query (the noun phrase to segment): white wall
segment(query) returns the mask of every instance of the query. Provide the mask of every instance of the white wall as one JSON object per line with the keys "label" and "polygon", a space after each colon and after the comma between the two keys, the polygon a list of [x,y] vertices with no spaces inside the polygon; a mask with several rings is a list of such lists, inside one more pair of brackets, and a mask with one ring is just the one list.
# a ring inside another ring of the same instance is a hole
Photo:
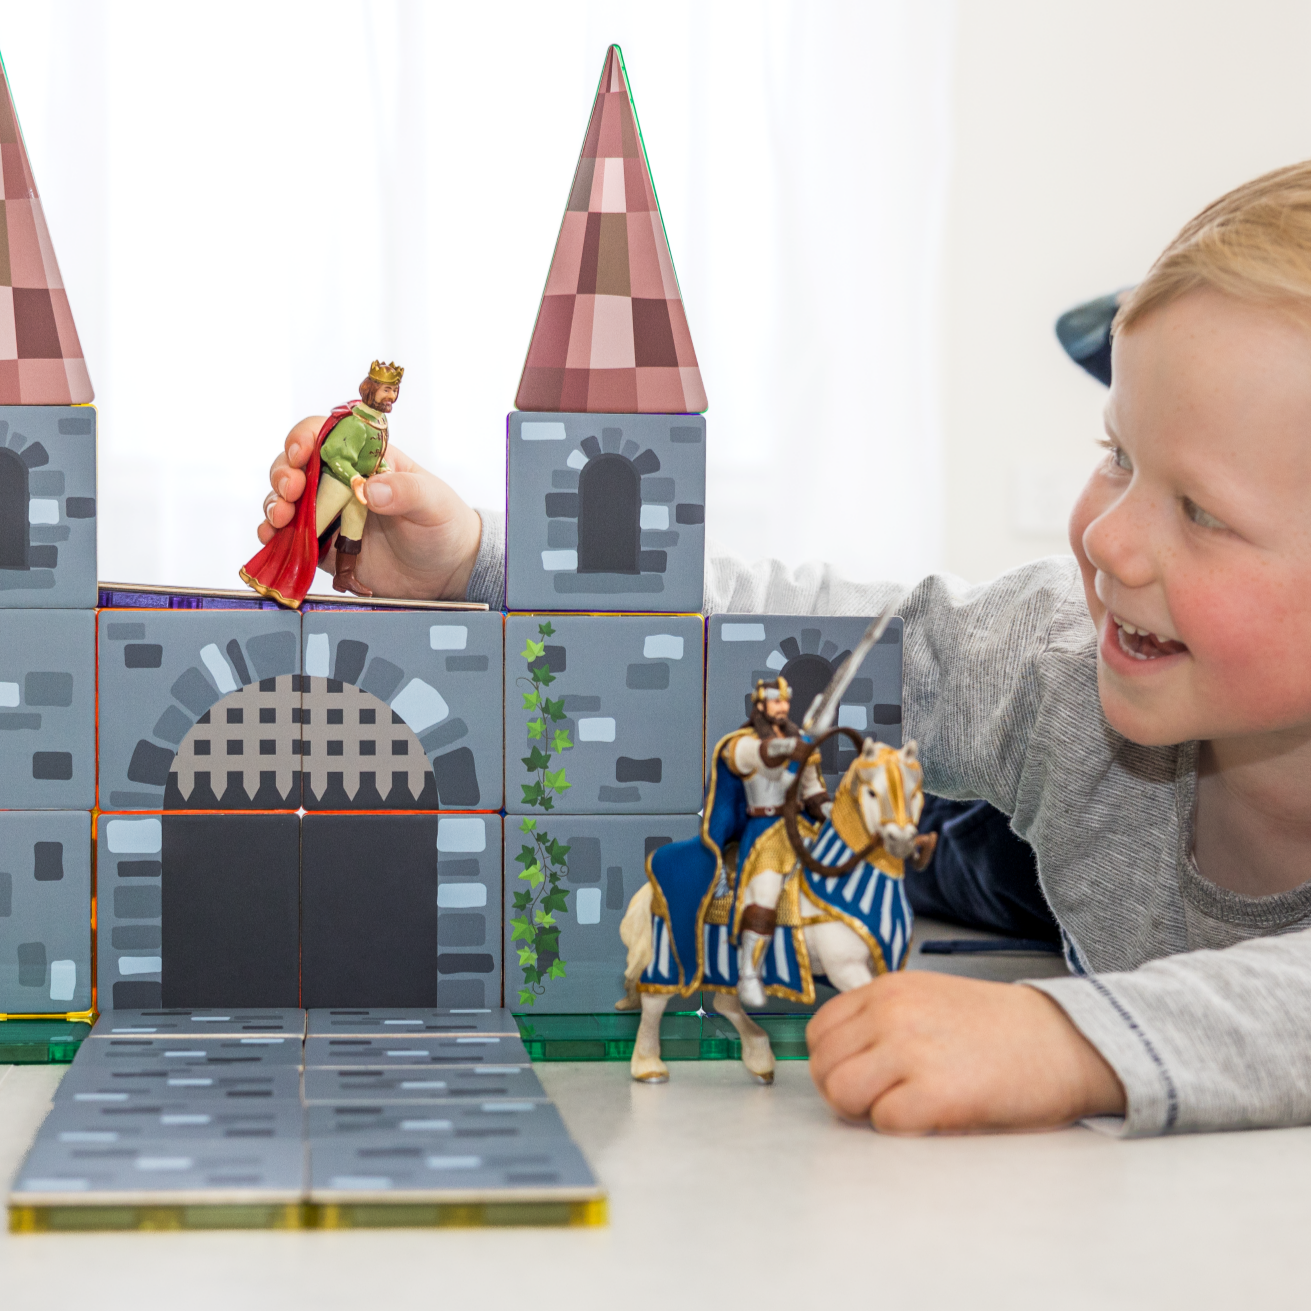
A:
{"label": "white wall", "polygon": [[[56,6],[0,1],[0,40],[101,410],[101,577],[229,586],[252,549],[268,465],[292,421],[348,398],[375,353],[408,368],[393,427],[397,444],[484,506],[504,503],[504,431],[608,41],[622,44],[710,402],[708,530],[746,553],[842,559],[858,570],[914,576],[941,556],[940,465],[932,379],[933,299],[946,180],[951,0],[664,0],[660,3],[438,3],[427,0],[192,0],[63,0]],[[887,522],[876,556],[856,508],[877,502]],[[899,496],[896,489],[924,475],[934,490],[926,503]],[[833,514],[835,487],[848,510]]]}
{"label": "white wall", "polygon": [[[1096,459],[1105,389],[1067,361],[1053,334],[1054,318],[1076,303],[1136,282],[1183,223],[1222,192],[1269,169],[1311,156],[1311,6],[1296,0],[1103,0],[1095,4],[1053,3],[1049,0],[990,0],[959,5],[954,88],[954,153],[943,281],[946,565],[977,581],[1041,554],[1067,550],[1063,525],[1078,486]],[[1018,532],[1019,516],[1052,524],[1047,532]]]}
{"label": "white wall", "polygon": [[709,532],[744,554],[837,560],[854,575],[908,577],[944,565],[977,580],[1064,545],[1062,519],[1094,455],[1103,391],[1060,353],[1051,324],[1071,304],[1135,281],[1181,223],[1229,185],[1311,152],[1311,8],[1297,0],[1100,0],[1096,6],[1033,0],[712,0],[460,4],[423,0],[256,0],[180,5],[154,0],[0,0],[0,41],[101,408],[101,577],[228,586],[252,547],[265,470],[290,422],[346,396],[375,352],[408,364],[396,439],[483,504],[500,500],[504,427],[607,40],[623,45],[711,404]]}

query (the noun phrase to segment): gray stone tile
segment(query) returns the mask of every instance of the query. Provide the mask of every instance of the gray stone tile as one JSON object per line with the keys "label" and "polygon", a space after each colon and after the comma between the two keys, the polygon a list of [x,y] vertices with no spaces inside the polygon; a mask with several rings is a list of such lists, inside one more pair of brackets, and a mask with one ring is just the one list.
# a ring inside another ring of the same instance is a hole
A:
{"label": "gray stone tile", "polygon": [[452,1036],[418,1034],[381,1037],[310,1036],[305,1042],[304,1059],[307,1068],[348,1068],[371,1066],[386,1068],[409,1067],[478,1067],[528,1064],[530,1059],[518,1036],[480,1034]]}
{"label": "gray stone tile", "polygon": [[307,1108],[305,1126],[309,1138],[357,1140],[382,1136],[425,1143],[472,1141],[512,1141],[537,1138],[568,1138],[569,1134],[555,1106],[551,1102],[530,1100],[515,1101],[503,1100],[468,1104],[451,1101],[435,1110],[416,1109],[413,1105],[391,1103],[314,1105]]}
{"label": "gray stone tile", "polygon": [[291,1066],[299,1068],[302,1063],[303,1039],[298,1035],[253,1035],[178,1039],[136,1035],[118,1035],[87,1040],[78,1051],[77,1062],[101,1064],[107,1068],[147,1071],[184,1069],[221,1070],[250,1070],[271,1066]]}
{"label": "gray stone tile", "polygon": [[[237,1005],[297,1000],[300,828],[297,815],[239,813],[101,815],[97,826],[98,866],[97,969],[100,1001],[116,1010],[173,1011],[176,1003],[222,1001]],[[165,931],[165,901],[173,908]],[[214,1014],[233,1016],[244,1012],[222,1009]]]}
{"label": "gray stone tile", "polygon": [[313,1009],[308,1012],[308,1036],[387,1037],[409,1034],[492,1034],[518,1036],[519,1030],[510,1011],[502,1009],[431,1009],[378,1008],[374,1009]]}
{"label": "gray stone tile", "polygon": [[[438,945],[437,962],[437,1001],[442,1007],[473,1011],[500,1006],[502,999],[501,899],[502,879],[502,818],[498,816],[447,816],[438,819],[437,850]],[[512,1034],[518,1031],[505,1026],[505,1018],[490,1020]],[[479,1020],[475,1014],[460,1017],[463,1023]]]}
{"label": "gray stone tile", "polygon": [[531,1065],[507,1065],[479,1070],[458,1067],[442,1071],[418,1068],[388,1070],[376,1067],[341,1069],[308,1068],[304,1074],[303,1093],[306,1104],[373,1104],[549,1100]]}
{"label": "gray stone tile", "polygon": [[[534,818],[535,828],[522,832],[523,817],[507,816],[505,836],[505,917],[506,1003],[516,1014],[613,1012],[615,1003],[624,996],[623,976],[627,953],[619,937],[619,926],[630,899],[645,882],[646,856],[660,845],[693,837],[699,832],[700,819],[695,814],[678,816],[595,816],[551,815]],[[550,910],[559,934],[531,943],[525,935],[533,926],[553,881],[566,902],[563,909]],[[569,848],[562,862],[552,859],[553,843]],[[530,881],[522,876],[536,865],[546,878]],[[541,978],[529,978],[528,970],[535,970]],[[558,966],[564,974],[551,973]]]}
{"label": "gray stone tile", "polygon": [[59,1086],[56,1101],[125,1106],[153,1105],[163,1098],[176,1098],[192,1102],[213,1102],[242,1107],[262,1105],[272,1101],[300,1102],[301,1070],[291,1065],[266,1065],[252,1071],[248,1066],[236,1071],[172,1070],[157,1068],[141,1071],[96,1061],[75,1059]]}
{"label": "gray stone tile", "polygon": [[220,1010],[204,1009],[106,1010],[101,1012],[90,1036],[94,1038],[139,1035],[178,1039],[270,1035],[304,1036],[307,1012],[299,1009],[244,1009]]}
{"label": "gray stone tile", "polygon": [[702,606],[704,569],[705,419],[700,415],[512,413],[508,417],[507,605],[516,610],[697,612]]}
{"label": "gray stone tile", "polygon": [[[794,688],[791,717],[800,724],[815,694],[824,688],[840,663],[859,640],[872,618],[733,614],[712,616],[707,623],[706,674],[706,758],[721,737],[742,725],[747,715],[747,700],[757,680],[783,675]],[[838,722],[895,747],[902,745],[902,620],[894,618],[877,647],[866,658],[841,703]],[[854,748],[844,739],[834,739],[823,748],[824,775],[832,793],[854,756]]]}
{"label": "gray stone tile", "polygon": [[99,721],[99,805],[108,811],[294,809],[300,805],[300,615],[281,611],[103,611],[98,616],[100,714]]}
{"label": "gray stone tile", "polygon": [[97,559],[96,410],[90,406],[2,406],[0,418],[0,609],[93,609],[97,600]]}
{"label": "gray stone tile", "polygon": [[501,804],[503,622],[500,613],[364,612],[310,612],[303,616],[303,663],[309,682],[302,712],[306,809],[398,809],[497,810]]}
{"label": "gray stone tile", "polygon": [[94,615],[90,609],[0,609],[0,809],[90,810],[95,803],[95,687]]}
{"label": "gray stone tile", "polygon": [[[699,616],[510,615],[506,626],[506,809],[517,813],[546,812],[576,814],[637,813],[691,814],[700,808],[703,777],[703,625]],[[568,788],[559,787],[560,771]]]}
{"label": "gray stone tile", "polygon": [[598,1196],[597,1182],[578,1148],[568,1139],[537,1138],[508,1144],[416,1143],[399,1135],[361,1142],[339,1138],[312,1140],[310,1147],[310,1198],[315,1201],[414,1200],[472,1199],[486,1195],[489,1200],[500,1200],[519,1191],[541,1198]]}
{"label": "gray stone tile", "polygon": [[87,812],[34,811],[0,811],[0,1012],[23,1014],[89,1011],[91,1004],[91,815]]}
{"label": "gray stone tile", "polygon": [[305,1178],[305,1146],[299,1137],[266,1141],[201,1140],[185,1143],[157,1140],[137,1143],[85,1144],[61,1142],[43,1129],[14,1181],[10,1205],[65,1204],[93,1205],[110,1203],[167,1205],[194,1202],[212,1205],[248,1201],[297,1201],[302,1196]]}
{"label": "gray stone tile", "polygon": [[304,1111],[298,1101],[286,1099],[250,1103],[239,1100],[201,1104],[194,1099],[173,1095],[141,1100],[131,1104],[65,1100],[56,1104],[41,1131],[44,1140],[77,1145],[134,1145],[146,1142],[184,1143],[224,1140],[257,1144],[275,1139],[293,1140],[303,1136]]}

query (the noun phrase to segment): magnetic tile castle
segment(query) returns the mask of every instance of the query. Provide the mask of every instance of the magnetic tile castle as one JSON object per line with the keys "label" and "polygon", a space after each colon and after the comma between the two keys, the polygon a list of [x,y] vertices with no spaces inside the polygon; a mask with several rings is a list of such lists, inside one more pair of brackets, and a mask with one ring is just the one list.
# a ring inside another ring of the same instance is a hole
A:
{"label": "magnetic tile castle", "polygon": [[[295,613],[252,595],[103,587],[95,581],[96,413],[6,88],[0,126],[18,362],[11,389],[1,300],[0,467],[0,1015],[99,1023],[80,1051],[10,1198],[14,1227],[131,1225],[165,1213],[179,1226],[509,1222],[594,1223],[604,1214],[603,1196],[532,1071],[528,1056],[627,1060],[638,1017],[616,1013],[626,957],[617,928],[655,849],[698,833],[707,752],[741,722],[754,680],[782,673],[803,708],[854,646],[866,617],[703,616],[706,400],[621,57],[609,49],[507,433],[507,608],[311,598]],[[896,620],[850,684],[838,722],[897,746],[901,739],[901,622]],[[692,997],[666,1019],[670,1055],[731,1058],[734,1036]],[[823,761],[831,788],[851,759],[845,744],[829,743]],[[31,327],[40,297],[45,296],[55,335]],[[61,1028],[49,1050],[69,1051],[78,1039]],[[770,1001],[776,1022],[796,1006]]]}

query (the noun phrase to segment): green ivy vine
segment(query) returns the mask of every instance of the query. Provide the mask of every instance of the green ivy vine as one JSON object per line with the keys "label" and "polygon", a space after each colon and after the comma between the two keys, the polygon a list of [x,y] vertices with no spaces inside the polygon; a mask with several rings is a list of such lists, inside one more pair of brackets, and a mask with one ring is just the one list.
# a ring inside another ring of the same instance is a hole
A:
{"label": "green ivy vine", "polygon": [[555,680],[545,654],[545,639],[556,632],[550,622],[538,624],[539,640],[528,639],[520,657],[527,661],[527,676],[516,679],[518,684],[529,684],[530,690],[523,693],[523,710],[538,712],[528,723],[527,732],[531,745],[529,755],[520,759],[526,769],[536,777],[532,783],[520,785],[523,793],[522,804],[548,811],[554,808],[554,797],[563,795],[570,787],[563,765],[553,771],[550,767],[553,755],[572,748],[568,730],[551,727],[566,719],[562,697],[552,700],[544,692]]}
{"label": "green ivy vine", "polygon": [[546,990],[546,980],[566,977],[565,963],[559,954],[559,928],[554,915],[566,912],[568,891],[559,884],[567,871],[567,856],[571,848],[555,840],[547,833],[537,831],[537,819],[524,817],[518,828],[529,838],[515,859],[522,868],[517,880],[528,883],[527,889],[515,892],[513,899],[515,913],[511,919],[511,943],[519,942],[518,958],[525,985],[518,993],[519,1006],[531,1006]]}

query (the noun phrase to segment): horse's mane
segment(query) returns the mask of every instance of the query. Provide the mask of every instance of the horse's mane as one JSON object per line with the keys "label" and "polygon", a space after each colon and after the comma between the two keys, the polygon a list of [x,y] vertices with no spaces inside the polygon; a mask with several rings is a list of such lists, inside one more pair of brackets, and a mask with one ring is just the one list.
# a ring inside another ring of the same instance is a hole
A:
{"label": "horse's mane", "polygon": [[831,820],[840,837],[855,850],[865,846],[873,836],[866,827],[863,812],[858,799],[856,789],[861,757],[857,756],[845,773],[835,792]]}

